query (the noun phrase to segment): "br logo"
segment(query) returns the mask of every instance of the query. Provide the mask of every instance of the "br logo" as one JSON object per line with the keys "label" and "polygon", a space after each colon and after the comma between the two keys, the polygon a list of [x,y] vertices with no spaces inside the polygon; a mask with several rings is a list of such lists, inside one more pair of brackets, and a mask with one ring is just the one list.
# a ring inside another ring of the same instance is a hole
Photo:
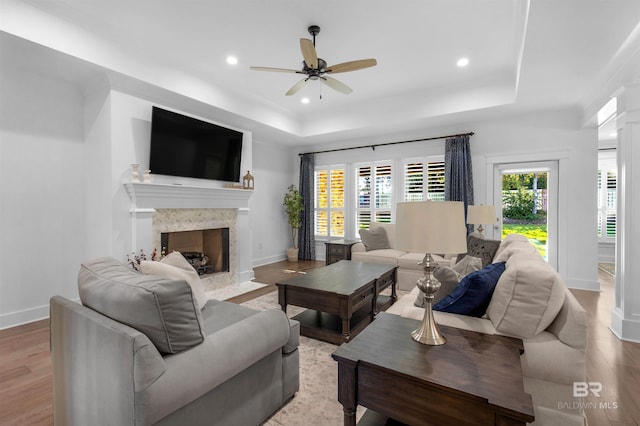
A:
{"label": "br logo", "polygon": [[573,397],[587,397],[591,392],[595,397],[599,397],[603,387],[600,382],[573,382]]}

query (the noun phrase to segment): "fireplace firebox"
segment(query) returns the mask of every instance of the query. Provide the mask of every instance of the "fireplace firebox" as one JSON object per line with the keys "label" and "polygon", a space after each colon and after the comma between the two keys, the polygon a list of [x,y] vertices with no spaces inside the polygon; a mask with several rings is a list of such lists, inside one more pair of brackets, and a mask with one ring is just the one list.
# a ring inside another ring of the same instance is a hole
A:
{"label": "fireplace firebox", "polygon": [[219,228],[215,229],[196,230],[161,233],[161,245],[164,252],[169,253],[177,250],[181,253],[200,275],[222,272],[229,272],[229,228]]}

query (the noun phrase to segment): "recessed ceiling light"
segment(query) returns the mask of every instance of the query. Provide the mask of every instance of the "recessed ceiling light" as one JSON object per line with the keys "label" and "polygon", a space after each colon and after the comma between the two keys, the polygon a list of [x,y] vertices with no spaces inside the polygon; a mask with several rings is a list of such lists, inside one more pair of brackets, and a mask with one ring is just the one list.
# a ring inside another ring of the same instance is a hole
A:
{"label": "recessed ceiling light", "polygon": [[302,97],[301,102],[304,104],[308,104],[310,102],[309,98],[305,98],[307,97],[303,98]]}
{"label": "recessed ceiling light", "polygon": [[226,60],[227,63],[231,65],[236,65],[238,63],[238,59],[236,57],[232,56],[228,56]]}
{"label": "recessed ceiling light", "polygon": [[457,66],[460,67],[464,67],[468,65],[469,63],[469,62],[468,58],[463,58],[465,57],[461,58],[457,61]]}

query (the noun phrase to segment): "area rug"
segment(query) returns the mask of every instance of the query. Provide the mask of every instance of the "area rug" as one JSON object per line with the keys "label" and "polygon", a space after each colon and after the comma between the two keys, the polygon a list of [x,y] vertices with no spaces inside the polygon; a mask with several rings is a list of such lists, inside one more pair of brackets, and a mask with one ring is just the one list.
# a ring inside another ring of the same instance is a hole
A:
{"label": "area rug", "polygon": [[[324,426],[339,426],[343,424],[343,415],[342,406],[337,400],[337,364],[331,357],[337,346],[317,340],[301,336],[299,348],[300,356],[300,388],[294,397],[282,408],[263,424],[267,426],[296,426],[301,425]],[[242,304],[255,309],[280,308],[277,302],[277,291],[268,294]],[[305,309],[288,305],[286,314],[291,318]],[[358,407],[358,420],[364,412],[364,408]]]}
{"label": "area rug", "polygon": [[205,292],[208,299],[226,300],[239,295],[261,288],[267,285],[262,283],[251,281],[241,283],[237,284],[229,285]]}
{"label": "area rug", "polygon": [[615,276],[615,263],[611,263],[599,262],[598,264],[598,268],[612,277]]}

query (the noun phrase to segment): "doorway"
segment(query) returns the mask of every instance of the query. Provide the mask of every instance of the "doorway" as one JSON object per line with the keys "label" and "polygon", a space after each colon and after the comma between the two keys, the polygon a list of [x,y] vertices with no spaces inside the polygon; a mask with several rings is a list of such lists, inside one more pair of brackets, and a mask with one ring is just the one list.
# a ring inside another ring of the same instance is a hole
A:
{"label": "doorway", "polygon": [[514,233],[525,235],[530,242],[537,248],[543,258],[557,269],[558,247],[558,161],[540,161],[521,163],[503,163],[494,165],[494,197],[496,208],[502,218],[498,225],[497,235],[503,239],[509,234]]}

